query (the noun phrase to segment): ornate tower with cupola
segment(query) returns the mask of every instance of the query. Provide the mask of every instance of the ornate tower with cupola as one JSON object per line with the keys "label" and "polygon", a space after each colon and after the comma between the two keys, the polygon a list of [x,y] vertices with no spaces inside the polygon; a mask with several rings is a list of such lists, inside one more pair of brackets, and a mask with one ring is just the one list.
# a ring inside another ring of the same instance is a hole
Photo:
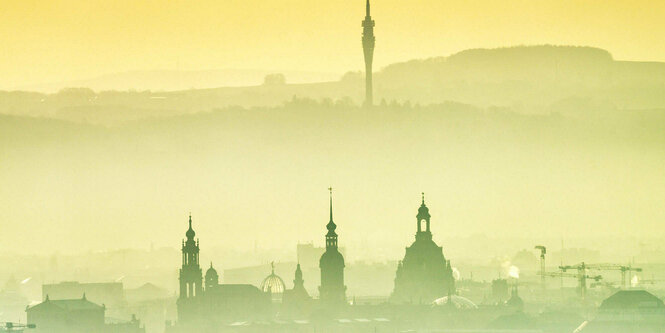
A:
{"label": "ornate tower with cupola", "polygon": [[202,294],[203,286],[202,270],[199,264],[199,241],[194,239],[196,234],[192,227],[192,219],[190,213],[189,220],[189,227],[186,233],[186,240],[183,240],[182,245],[182,265],[179,273],[180,291],[179,299],[188,299],[193,298]]}
{"label": "ornate tower with cupola", "polygon": [[329,188],[330,194],[330,219],[326,227],[328,231],[325,237],[326,243],[326,250],[320,259],[321,283],[319,290],[321,302],[326,306],[337,306],[346,304],[346,294],[345,296],[346,287],[344,284],[344,259],[338,248],[338,236],[336,232],[336,225],[333,220],[332,203],[332,188]]}

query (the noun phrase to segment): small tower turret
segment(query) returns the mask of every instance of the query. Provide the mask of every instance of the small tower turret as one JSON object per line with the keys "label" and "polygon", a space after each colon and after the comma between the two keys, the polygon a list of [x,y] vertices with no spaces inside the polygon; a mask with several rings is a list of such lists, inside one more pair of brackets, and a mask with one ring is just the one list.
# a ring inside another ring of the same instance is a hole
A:
{"label": "small tower turret", "polygon": [[213,288],[219,284],[219,276],[217,272],[213,267],[212,261],[209,268],[206,272],[205,277],[205,290],[207,291]]}
{"label": "small tower turret", "polygon": [[418,212],[416,216],[417,220],[417,227],[416,240],[421,238],[426,239],[432,239],[432,234],[430,228],[430,220],[431,216],[428,208],[425,204],[424,199],[424,192],[420,195],[422,195],[422,200],[421,205],[418,210]]}

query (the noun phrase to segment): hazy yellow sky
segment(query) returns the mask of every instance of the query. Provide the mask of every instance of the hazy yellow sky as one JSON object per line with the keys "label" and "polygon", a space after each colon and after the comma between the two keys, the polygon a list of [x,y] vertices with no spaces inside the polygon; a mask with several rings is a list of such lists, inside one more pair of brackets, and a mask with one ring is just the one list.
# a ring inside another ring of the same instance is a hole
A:
{"label": "hazy yellow sky", "polygon": [[[187,0],[0,0],[0,89],[36,83],[82,79],[102,74],[134,70],[167,69],[197,70],[202,69],[261,69],[342,72],[363,67],[360,46],[361,23],[365,0]],[[468,48],[550,43],[595,46],[607,49],[618,59],[665,61],[665,22],[665,2],[649,0],[409,0],[373,0],[373,15],[376,21],[377,46],[375,59],[378,67],[397,61],[449,54]]]}

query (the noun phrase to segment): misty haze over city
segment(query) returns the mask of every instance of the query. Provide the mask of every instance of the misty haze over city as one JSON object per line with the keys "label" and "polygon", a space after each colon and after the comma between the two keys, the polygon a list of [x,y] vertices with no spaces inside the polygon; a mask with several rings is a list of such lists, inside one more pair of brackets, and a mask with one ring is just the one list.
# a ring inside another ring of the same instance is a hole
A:
{"label": "misty haze over city", "polygon": [[0,330],[35,332],[465,332],[658,332],[665,322],[665,225],[665,48],[652,37],[664,33],[663,5],[644,2],[595,4],[573,1],[567,7],[550,1],[531,5],[516,0],[500,8],[486,0],[476,9],[461,2],[418,1],[408,5],[394,1],[325,3],[266,1],[185,3],[158,1],[132,4],[52,0],[43,7],[28,3],[0,5],[5,17],[0,33],[9,48],[0,55],[0,210],[4,240],[0,245],[0,324]]}

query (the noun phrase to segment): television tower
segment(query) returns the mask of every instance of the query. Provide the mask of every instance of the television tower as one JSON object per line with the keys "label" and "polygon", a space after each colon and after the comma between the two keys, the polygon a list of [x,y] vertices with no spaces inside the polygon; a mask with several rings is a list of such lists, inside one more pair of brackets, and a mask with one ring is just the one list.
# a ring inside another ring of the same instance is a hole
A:
{"label": "television tower", "polygon": [[362,23],[363,31],[362,40],[365,64],[366,86],[365,106],[369,107],[373,106],[373,96],[372,73],[373,54],[374,52],[375,42],[374,29],[375,23],[370,14],[370,2],[367,0],[366,5],[366,17]]}

